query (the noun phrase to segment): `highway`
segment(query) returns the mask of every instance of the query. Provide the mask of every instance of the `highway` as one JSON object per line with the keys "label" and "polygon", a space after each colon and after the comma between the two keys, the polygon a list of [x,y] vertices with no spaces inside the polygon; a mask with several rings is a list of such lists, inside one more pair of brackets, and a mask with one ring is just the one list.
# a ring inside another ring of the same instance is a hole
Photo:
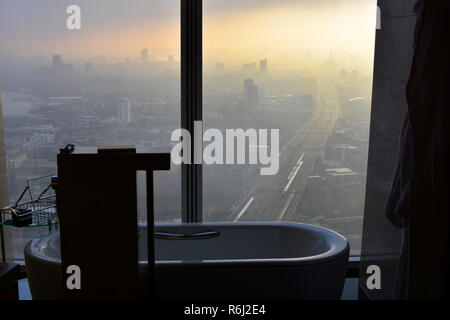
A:
{"label": "highway", "polygon": [[312,117],[295,135],[285,147],[280,152],[280,164],[278,174],[271,176],[259,176],[254,186],[245,194],[239,200],[234,206],[229,219],[233,221],[286,221],[299,220],[308,223],[307,218],[295,216],[296,211],[309,177],[312,173],[321,149],[326,145],[328,139],[333,132],[340,113],[340,108],[336,90],[332,84],[319,84],[317,99],[317,105]]}

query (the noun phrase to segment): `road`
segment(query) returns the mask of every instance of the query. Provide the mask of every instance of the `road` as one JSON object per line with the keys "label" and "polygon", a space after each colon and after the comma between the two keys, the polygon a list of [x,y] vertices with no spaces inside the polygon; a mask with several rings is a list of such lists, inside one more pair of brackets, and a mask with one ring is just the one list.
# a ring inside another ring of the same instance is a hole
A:
{"label": "road", "polygon": [[[328,139],[333,132],[340,113],[340,108],[336,90],[333,85],[321,84],[318,89],[317,100],[317,106],[311,119],[299,130],[288,144],[280,151],[280,165],[278,174],[273,176],[259,176],[251,190],[241,197],[231,213],[230,221],[288,221],[293,220],[296,210],[308,180],[314,170],[314,166],[322,148],[326,145]],[[295,217],[295,220],[303,217]]]}

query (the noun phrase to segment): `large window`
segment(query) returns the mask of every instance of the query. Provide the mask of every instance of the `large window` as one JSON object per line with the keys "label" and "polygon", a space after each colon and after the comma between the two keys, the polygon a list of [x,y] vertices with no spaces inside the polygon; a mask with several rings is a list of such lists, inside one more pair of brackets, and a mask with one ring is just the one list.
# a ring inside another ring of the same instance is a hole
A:
{"label": "large window", "polygon": [[261,175],[261,161],[249,165],[250,157],[245,164],[204,165],[203,172],[203,221],[296,221],[328,227],[345,235],[350,242],[352,253],[357,254],[360,250],[365,192],[375,33],[376,0],[316,1],[264,1],[242,0],[231,1],[205,0],[203,7],[203,60],[204,94],[203,117],[204,129],[216,128],[222,131],[241,128],[247,133],[247,156],[256,149],[268,148],[269,152],[276,152],[269,135],[267,141],[256,140],[254,133],[262,129],[279,129],[279,161],[277,174]]}
{"label": "large window", "polygon": [[[195,120],[202,119],[203,133],[210,129],[208,139],[213,142],[222,133],[223,149],[212,152],[214,161],[205,158],[200,170],[191,170],[194,166],[173,164],[170,173],[155,173],[155,190],[156,222],[199,221],[295,221],[325,226],[341,233],[349,239],[353,254],[359,254],[365,193],[376,12],[376,0],[203,0],[203,17],[191,10],[201,0],[141,0],[75,1],[52,1],[0,0],[0,75],[5,148],[8,185],[1,188],[10,203],[16,202],[30,178],[43,177],[39,182],[33,181],[33,192],[38,193],[48,184],[50,175],[56,174],[56,155],[59,148],[70,143],[79,146],[134,145],[168,153],[174,144],[171,138],[173,131],[181,127],[193,128]],[[6,228],[10,258],[21,258],[23,245],[32,237],[44,232],[47,228]],[[244,149],[234,148],[236,156],[227,159],[226,144],[237,136],[227,137],[227,130],[244,133]],[[139,221],[145,223],[144,188],[138,188]],[[203,52],[203,63],[194,62],[195,52]],[[80,25],[71,18],[79,8]],[[201,98],[196,95],[199,83],[203,85]],[[199,37],[203,39],[203,47],[196,51]],[[203,28],[194,23],[202,18]],[[143,177],[139,173],[138,182],[143,185]]]}
{"label": "large window", "polygon": [[[51,180],[48,176],[56,174],[56,156],[58,149],[68,144],[79,146],[124,145],[134,145],[159,151],[170,151],[171,145],[170,137],[173,130],[180,127],[180,4],[178,0],[135,0],[131,1],[115,0],[101,1],[1,0],[0,11],[0,37],[2,41],[0,49],[0,68],[4,134],[6,150],[9,202],[15,203],[30,179],[45,176],[29,183],[35,199]],[[170,172],[159,172],[155,174],[156,192],[156,220],[173,222],[180,219],[181,201],[181,176],[179,166],[173,166]],[[45,228],[18,228],[4,227],[8,244],[9,258],[21,258],[24,245],[31,237],[47,232]],[[140,222],[145,222],[145,208],[140,206]],[[140,203],[145,193],[143,188],[139,188]],[[29,200],[30,195],[27,191],[22,201]],[[77,25],[77,13],[81,22]]]}

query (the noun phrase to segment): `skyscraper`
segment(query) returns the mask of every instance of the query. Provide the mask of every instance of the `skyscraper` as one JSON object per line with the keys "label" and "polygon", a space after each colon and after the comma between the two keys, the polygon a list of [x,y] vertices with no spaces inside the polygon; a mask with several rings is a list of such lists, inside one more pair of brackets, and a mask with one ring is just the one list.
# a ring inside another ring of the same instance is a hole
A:
{"label": "skyscraper", "polygon": [[120,102],[119,107],[119,118],[122,122],[129,123],[131,122],[131,104],[129,100],[128,99],[124,99]]}
{"label": "skyscraper", "polygon": [[256,110],[259,104],[259,90],[258,86],[254,85],[253,79],[245,79],[244,82],[244,94],[248,104],[249,110]]}
{"label": "skyscraper", "polygon": [[147,49],[143,49],[141,52],[141,62],[143,63],[147,63],[148,61],[148,51]]}
{"label": "skyscraper", "polygon": [[252,85],[253,87],[254,85],[253,79],[245,79],[244,82],[244,93],[245,97],[248,97],[250,93]]}
{"label": "skyscraper", "polygon": [[57,54],[58,55],[53,55],[52,60],[52,64],[54,69],[60,70],[63,66],[62,58],[61,55]]}
{"label": "skyscraper", "polygon": [[267,72],[268,62],[268,60],[266,59],[262,60],[260,60],[260,72],[265,73]]}
{"label": "skyscraper", "polygon": [[8,190],[7,167],[6,150],[4,137],[3,118],[2,100],[1,91],[1,83],[0,85],[0,208],[6,206],[9,201]]}
{"label": "skyscraper", "polygon": [[250,94],[248,98],[249,104],[249,109],[253,111],[257,109],[259,105],[259,87],[257,86],[252,86],[250,90]]}

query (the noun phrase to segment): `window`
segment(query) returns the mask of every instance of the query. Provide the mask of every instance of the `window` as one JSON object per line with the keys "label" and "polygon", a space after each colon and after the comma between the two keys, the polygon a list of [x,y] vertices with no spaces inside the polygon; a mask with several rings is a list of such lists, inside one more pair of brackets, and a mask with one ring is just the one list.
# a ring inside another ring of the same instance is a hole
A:
{"label": "window", "polygon": [[268,145],[251,135],[252,129],[279,129],[279,169],[275,175],[262,175],[259,161],[252,165],[247,164],[203,165],[203,221],[296,221],[328,227],[346,236],[350,243],[353,254],[359,254],[363,219],[370,113],[375,32],[375,0],[319,1],[261,1],[243,0],[235,1],[205,0],[203,7],[203,71],[204,89],[203,121],[204,129],[216,128],[222,131],[241,128],[247,132],[248,157],[254,148],[268,148],[273,152],[277,151],[267,138]]}
{"label": "window", "polygon": [[[195,166],[173,164],[170,173],[159,172],[155,174],[156,193],[155,198],[156,222],[233,221],[295,221],[321,225],[340,232],[349,239],[353,254],[359,254],[365,193],[376,11],[376,0],[311,1],[307,0],[203,0],[203,17],[192,10],[202,1],[172,0],[134,0],[132,5],[123,0],[99,1],[77,0],[81,15],[81,25],[67,19],[76,12],[69,1],[1,1],[0,34],[3,40],[0,50],[0,69],[4,135],[7,165],[9,202],[15,202],[30,178],[44,176],[32,191],[39,192],[55,172],[57,149],[69,143],[81,146],[124,144],[170,151],[172,131],[181,127],[193,128],[195,120],[202,121],[203,133],[222,133],[224,153],[214,150],[214,161]],[[23,246],[28,240],[47,229],[6,228],[6,236],[14,238],[9,249],[15,259],[21,258]],[[238,130],[244,134],[244,149],[232,148],[236,155],[227,160],[227,130]],[[203,63],[198,64],[189,58],[202,52]],[[138,204],[141,222],[145,222],[145,207]],[[198,37],[203,39],[203,48],[196,48]],[[138,188],[140,204],[146,192]],[[204,28],[191,27],[201,20]],[[189,23],[182,29],[182,21]]]}
{"label": "window", "polygon": [[[9,203],[16,202],[29,179],[45,176],[31,185],[34,198],[49,184],[50,176],[56,174],[56,155],[59,148],[69,143],[82,146],[114,145],[118,144],[152,148],[169,152],[171,147],[171,132],[180,126],[180,3],[176,0],[133,0],[133,6],[127,1],[118,0],[106,1],[76,1],[80,15],[80,30],[76,29],[76,21],[68,21],[77,9],[71,8],[73,1],[56,1],[46,0],[32,1],[18,0],[13,1],[1,0],[0,13],[2,45],[0,49],[0,69],[4,135],[6,145]],[[155,174],[156,192],[156,221],[179,221],[181,206],[181,175],[179,166],[173,166],[170,172],[159,172]],[[9,258],[21,259],[24,245],[33,237],[47,232],[47,228],[18,228],[4,227],[6,237],[10,239]],[[140,205],[140,221],[145,223],[145,209]],[[142,188],[138,188],[140,199],[146,193]],[[66,22],[72,23],[75,29],[70,29]],[[22,201],[30,200],[27,192]]]}

